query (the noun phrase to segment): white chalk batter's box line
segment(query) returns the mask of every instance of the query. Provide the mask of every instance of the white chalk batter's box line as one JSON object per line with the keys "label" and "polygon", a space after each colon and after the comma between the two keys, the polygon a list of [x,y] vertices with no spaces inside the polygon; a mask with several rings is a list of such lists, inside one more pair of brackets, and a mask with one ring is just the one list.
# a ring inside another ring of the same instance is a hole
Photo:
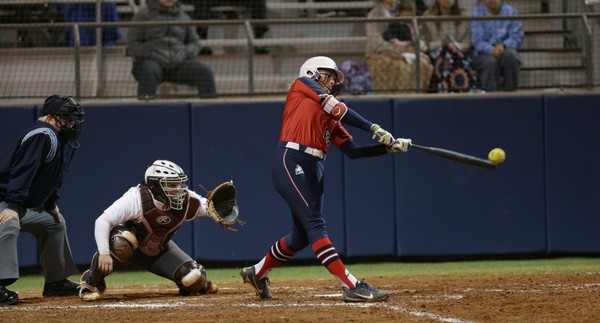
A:
{"label": "white chalk batter's box line", "polygon": [[[0,313],[7,311],[19,311],[42,310],[48,309],[55,310],[66,310],[71,309],[78,310],[104,308],[109,309],[121,308],[134,309],[138,308],[143,309],[177,308],[186,307],[192,307],[196,308],[201,307],[211,308],[220,307],[235,307],[268,308],[333,307],[377,308],[389,310],[413,316],[426,318],[441,322],[458,323],[465,323],[470,321],[449,317],[445,317],[440,315],[419,310],[410,309],[395,305],[389,305],[385,302],[371,303],[345,303],[340,301],[339,303],[324,302],[316,303],[294,304],[276,303],[272,302],[268,303],[245,303],[227,304],[219,303],[218,300],[223,298],[230,299],[235,297],[216,294],[215,297],[209,297],[202,300],[206,303],[196,303],[197,298],[193,298],[194,303],[180,302],[167,302],[163,303],[159,302],[138,300],[129,302],[123,302],[107,304],[102,303],[82,305],[43,306],[23,306],[17,305],[0,307]],[[584,283],[575,285],[565,284],[552,284],[542,285],[554,290],[564,290],[569,289],[573,290],[586,289],[591,289],[600,287],[600,283]],[[464,295],[456,294],[445,294],[434,296],[421,296],[417,295],[413,296],[416,299],[426,299],[433,300],[434,298],[446,300],[453,300],[462,299]],[[483,289],[487,292],[496,292],[513,291],[535,293],[542,291],[537,289],[520,290],[502,289]],[[320,294],[312,295],[312,297],[329,298],[341,298],[342,294],[336,293],[334,294]],[[472,288],[462,289],[462,292],[468,293],[477,290]],[[233,290],[236,288],[223,288],[223,290]],[[119,287],[114,290],[120,290]]]}
{"label": "white chalk batter's box line", "polygon": [[[471,323],[468,321],[439,315],[422,311],[409,309],[394,305],[388,305],[385,303],[318,303],[296,304],[276,304],[272,303],[268,304],[260,303],[240,303],[236,304],[220,304],[219,307],[223,306],[237,308],[243,307],[262,308],[274,308],[279,307],[284,308],[317,307],[344,307],[367,308],[380,308],[414,316],[427,318],[441,322],[456,323]],[[183,307],[191,307],[195,308],[202,307],[213,308],[218,306],[213,304],[203,304],[179,302],[150,302],[145,304],[137,303],[97,304],[93,305],[75,305],[53,306],[20,306],[18,305],[0,308],[0,314],[5,310],[31,311],[34,310],[79,310],[103,308],[108,309],[122,308],[133,309],[139,308],[146,309],[175,308],[180,309]]]}

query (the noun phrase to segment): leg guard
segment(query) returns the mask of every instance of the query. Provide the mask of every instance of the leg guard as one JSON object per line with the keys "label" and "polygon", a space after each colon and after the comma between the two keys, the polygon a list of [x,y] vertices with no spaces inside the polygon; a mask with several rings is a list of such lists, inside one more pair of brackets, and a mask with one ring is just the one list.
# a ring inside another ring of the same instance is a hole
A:
{"label": "leg guard", "polygon": [[136,237],[134,229],[124,225],[117,225],[111,230],[109,243],[111,256],[116,260],[122,263],[128,262],[134,252],[138,247],[138,241]]}
{"label": "leg guard", "polygon": [[106,290],[106,284],[104,279],[105,275],[100,272],[98,268],[98,261],[99,255],[97,251],[93,257],[91,267],[83,273],[81,277],[81,282],[79,287],[79,296],[82,300],[87,301],[93,301],[99,299],[101,294]]}
{"label": "leg guard", "polygon": [[179,293],[182,295],[189,295],[193,293],[205,293],[207,288],[212,287],[207,285],[206,271],[205,271],[204,267],[198,264],[194,260],[183,263],[179,266],[174,275],[173,279],[179,288]]}

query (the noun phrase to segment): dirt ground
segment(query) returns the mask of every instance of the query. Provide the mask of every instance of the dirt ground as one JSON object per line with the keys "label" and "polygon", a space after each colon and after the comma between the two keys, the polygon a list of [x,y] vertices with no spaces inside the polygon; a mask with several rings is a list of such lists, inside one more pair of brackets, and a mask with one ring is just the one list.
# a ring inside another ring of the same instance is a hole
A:
{"label": "dirt ground", "polygon": [[42,298],[40,292],[20,292],[21,302],[15,305],[0,307],[0,322],[65,322],[187,322],[191,321],[212,322],[295,322],[299,321],[314,322],[503,322],[600,322],[600,272],[589,273],[567,273],[524,275],[417,276],[409,277],[372,277],[367,280],[370,284],[391,292],[390,298],[386,302],[372,303],[344,303],[341,299],[341,290],[333,278],[314,281],[271,282],[271,286],[275,299],[259,301],[250,286],[239,282],[219,283],[220,290],[217,294],[198,296],[178,296],[176,288],[168,285],[144,286],[125,290],[109,287],[101,300],[93,302],[83,302],[76,297]]}

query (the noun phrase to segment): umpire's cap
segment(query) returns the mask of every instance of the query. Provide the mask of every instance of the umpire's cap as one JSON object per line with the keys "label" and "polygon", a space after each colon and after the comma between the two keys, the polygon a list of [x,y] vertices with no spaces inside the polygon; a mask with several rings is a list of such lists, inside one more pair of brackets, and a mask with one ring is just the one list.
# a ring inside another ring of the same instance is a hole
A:
{"label": "umpire's cap", "polygon": [[84,112],[82,107],[76,99],[71,96],[61,96],[56,94],[47,98],[44,103],[42,111],[44,115],[52,115],[60,117],[63,116],[83,116]]}

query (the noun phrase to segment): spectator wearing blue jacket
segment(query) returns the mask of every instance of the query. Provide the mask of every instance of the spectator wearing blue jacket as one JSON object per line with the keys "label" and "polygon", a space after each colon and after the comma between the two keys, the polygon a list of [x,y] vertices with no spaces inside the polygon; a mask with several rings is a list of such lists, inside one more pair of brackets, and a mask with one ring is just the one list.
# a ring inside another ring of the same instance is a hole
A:
{"label": "spectator wearing blue jacket", "polygon": [[[63,17],[65,22],[96,22],[96,3],[66,3],[61,5]],[[102,45],[107,46],[115,46],[122,36],[119,27],[102,28]],[[117,22],[119,19],[115,2],[101,3],[101,18],[102,22]],[[96,28],[80,28],[79,32],[80,36],[80,46],[96,46]],[[68,28],[65,33],[65,43],[69,46],[74,46],[74,39],[72,29]]]}
{"label": "spectator wearing blue jacket", "polygon": [[[524,34],[520,20],[472,20],[471,25],[471,41],[474,48],[472,56],[472,65],[479,74],[482,89],[486,91],[497,91],[501,74],[504,78],[504,91],[515,91],[518,86],[518,81],[521,63],[518,52],[519,47],[523,40]],[[484,0],[472,10],[471,15],[485,17],[518,15],[518,11],[501,0]]]}

